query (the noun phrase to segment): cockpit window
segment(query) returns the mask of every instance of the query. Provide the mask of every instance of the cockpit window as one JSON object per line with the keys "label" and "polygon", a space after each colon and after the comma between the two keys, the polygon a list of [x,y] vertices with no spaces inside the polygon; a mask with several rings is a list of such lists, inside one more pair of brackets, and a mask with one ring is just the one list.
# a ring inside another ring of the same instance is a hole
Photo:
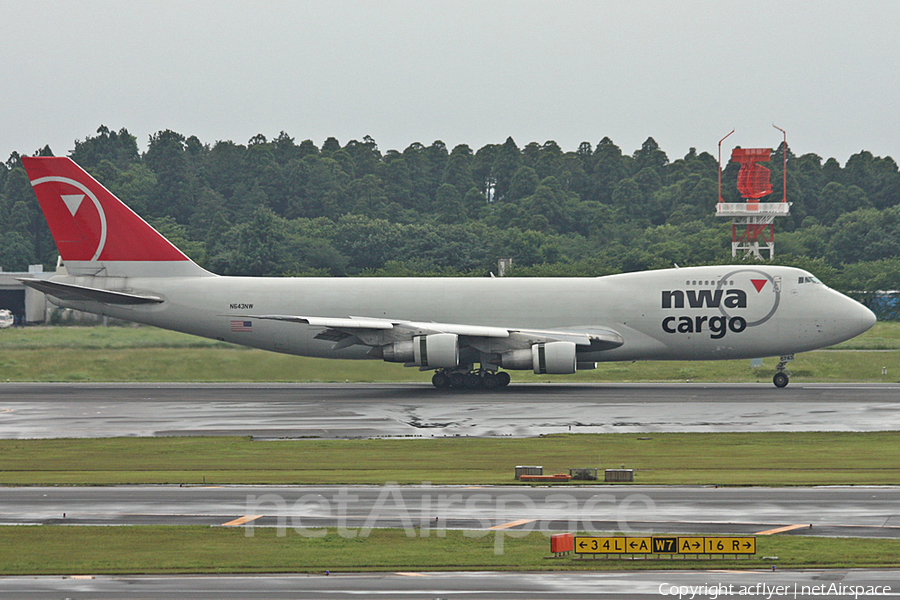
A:
{"label": "cockpit window", "polygon": [[800,276],[798,282],[799,284],[812,283],[817,284],[821,284],[820,280],[813,276]]}

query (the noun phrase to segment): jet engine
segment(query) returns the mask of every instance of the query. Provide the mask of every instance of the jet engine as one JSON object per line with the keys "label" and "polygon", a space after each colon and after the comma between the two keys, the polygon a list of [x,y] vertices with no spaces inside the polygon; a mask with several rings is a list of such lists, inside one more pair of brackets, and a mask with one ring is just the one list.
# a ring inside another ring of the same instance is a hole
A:
{"label": "jet engine", "polygon": [[571,374],[576,372],[576,345],[572,342],[560,341],[534,344],[530,349],[520,349],[500,354],[500,366],[507,369],[518,370],[532,369],[535,374]]}
{"label": "jet engine", "polygon": [[454,368],[458,366],[459,354],[458,336],[456,334],[443,333],[414,337],[410,340],[397,342],[381,347],[381,355],[384,361],[410,363],[417,366],[439,368]]}

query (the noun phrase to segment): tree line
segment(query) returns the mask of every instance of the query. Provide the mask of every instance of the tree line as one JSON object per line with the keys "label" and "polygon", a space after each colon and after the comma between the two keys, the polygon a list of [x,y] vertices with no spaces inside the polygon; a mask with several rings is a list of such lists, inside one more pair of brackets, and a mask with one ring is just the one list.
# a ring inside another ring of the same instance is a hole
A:
{"label": "tree line", "polygon": [[[298,143],[284,131],[271,140],[260,133],[244,144],[227,141],[208,143],[167,129],[152,135],[143,154],[128,129],[112,130],[102,125],[95,134],[77,142],[70,156],[201,265],[220,274],[260,275],[401,276],[411,275],[486,276],[501,257],[514,259],[513,276],[591,276],[644,269],[731,262],[729,220],[714,217],[719,167],[714,156],[692,149],[683,157],[672,161],[651,137],[629,155],[608,138],[565,151],[554,141],[518,146],[512,138],[474,150],[463,143],[450,149],[441,141],[382,152],[370,136],[342,144],[330,137],[320,146],[309,140]],[[772,171],[773,201],[782,198],[782,166],[787,152],[787,198],[794,203],[789,217],[776,220],[776,263],[807,267],[832,286],[856,292],[900,288],[900,174],[894,159],[860,151],[844,164],[812,154],[796,156],[782,143],[764,165]],[[19,271],[32,263],[56,264],[56,250],[16,152],[0,167],[0,267]],[[741,201],[736,185],[739,164],[729,162],[722,171],[722,194],[725,201]],[[53,155],[48,146],[36,155]]]}

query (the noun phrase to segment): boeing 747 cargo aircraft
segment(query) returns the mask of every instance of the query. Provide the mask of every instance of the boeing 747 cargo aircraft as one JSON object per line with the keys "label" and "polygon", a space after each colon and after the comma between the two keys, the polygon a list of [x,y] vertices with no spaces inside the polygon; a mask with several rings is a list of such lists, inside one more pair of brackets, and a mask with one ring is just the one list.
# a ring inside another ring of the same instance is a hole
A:
{"label": "boeing 747 cargo aircraft", "polygon": [[781,356],[773,381],[780,388],[789,383],[785,364],[795,353],[832,345],[861,334],[875,324],[875,315],[861,304],[833,290],[802,269],[776,266],[707,266],[629,273],[593,278],[253,278],[214,275],[196,264],[69,158],[62,157],[21,158],[55,240],[63,265],[51,280],[23,279],[23,283],[47,294],[56,305],[262,349],[306,356],[348,359],[378,359],[434,371],[432,382],[437,387],[497,388],[509,384],[508,370],[531,370],[540,374],[571,374],[602,361],[740,359]]}

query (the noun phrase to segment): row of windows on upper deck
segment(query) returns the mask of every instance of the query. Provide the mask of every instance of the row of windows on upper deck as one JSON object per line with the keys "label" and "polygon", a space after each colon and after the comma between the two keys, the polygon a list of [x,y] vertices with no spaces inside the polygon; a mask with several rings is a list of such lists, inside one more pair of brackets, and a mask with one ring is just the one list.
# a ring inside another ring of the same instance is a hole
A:
{"label": "row of windows on upper deck", "polygon": [[685,282],[685,286],[700,285],[717,285],[721,286],[728,285],[734,285],[734,280],[723,280],[719,281],[709,280],[689,280]]}
{"label": "row of windows on upper deck", "polygon": [[[685,286],[706,285],[717,285],[721,286],[726,285],[735,285],[733,280],[728,281],[724,280],[718,282],[713,280],[689,280],[685,282]],[[821,284],[822,282],[813,276],[801,276],[798,280],[798,284],[812,283]]]}

